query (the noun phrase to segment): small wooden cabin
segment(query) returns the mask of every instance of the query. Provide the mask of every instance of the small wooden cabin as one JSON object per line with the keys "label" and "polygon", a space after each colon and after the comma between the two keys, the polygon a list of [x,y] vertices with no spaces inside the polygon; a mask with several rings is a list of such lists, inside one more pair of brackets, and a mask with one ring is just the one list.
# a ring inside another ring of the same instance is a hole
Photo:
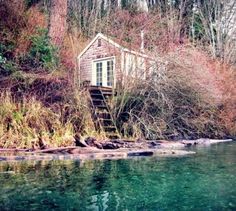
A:
{"label": "small wooden cabin", "polygon": [[152,72],[155,65],[155,59],[147,55],[142,52],[142,47],[140,51],[135,51],[121,45],[116,42],[103,34],[99,33],[87,46],[80,54],[78,57],[79,67],[79,77],[81,83],[85,82],[89,82],[92,86],[115,87],[119,84],[120,85],[124,85],[139,80],[146,79],[147,75]]}

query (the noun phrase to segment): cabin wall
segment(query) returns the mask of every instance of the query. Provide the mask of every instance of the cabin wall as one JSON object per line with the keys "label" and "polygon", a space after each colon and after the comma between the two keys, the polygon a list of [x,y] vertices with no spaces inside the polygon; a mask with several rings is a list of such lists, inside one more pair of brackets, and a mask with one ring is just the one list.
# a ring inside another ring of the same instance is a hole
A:
{"label": "cabin wall", "polygon": [[115,56],[115,67],[114,71],[115,77],[118,81],[120,77],[120,68],[121,70],[120,63],[120,54],[121,54],[120,50],[116,47],[112,45],[105,40],[100,38],[101,42],[101,46],[98,46],[98,38],[90,47],[81,57],[79,61],[79,65],[80,67],[79,71],[80,79],[81,82],[85,81],[89,81],[92,82],[92,73],[93,73],[92,69],[93,65],[93,61],[102,58]]}
{"label": "cabin wall", "polygon": [[151,72],[155,71],[156,67],[154,66],[156,65],[155,61],[145,57],[128,52],[123,52],[123,59],[121,60],[122,64],[121,63],[122,75],[122,84],[125,86],[129,86],[140,82],[140,80],[145,80],[150,73],[151,75]]}
{"label": "cabin wall", "polygon": [[80,82],[89,81],[92,85],[93,79],[93,62],[96,60],[111,57],[115,57],[114,78],[115,76],[115,86],[119,86],[127,87],[131,86],[136,83],[139,83],[140,80],[145,80],[150,72],[154,70],[153,65],[155,63],[152,59],[138,55],[134,53],[130,52],[114,46],[104,39],[100,38],[101,45],[98,47],[99,37],[86,51],[80,58],[79,63],[79,68]]}

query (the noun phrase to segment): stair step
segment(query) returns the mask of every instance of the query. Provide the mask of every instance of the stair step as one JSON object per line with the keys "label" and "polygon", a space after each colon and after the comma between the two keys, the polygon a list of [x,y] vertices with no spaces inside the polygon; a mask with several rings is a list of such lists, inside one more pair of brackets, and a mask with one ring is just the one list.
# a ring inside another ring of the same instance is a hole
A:
{"label": "stair step", "polygon": [[100,118],[102,121],[107,122],[112,122],[113,123],[112,119],[108,119]]}
{"label": "stair step", "polygon": [[102,94],[98,93],[90,93],[91,97],[102,96]]}
{"label": "stair step", "polygon": [[90,95],[92,99],[98,99],[103,100],[104,99],[102,95],[98,94],[92,94]]}
{"label": "stair step", "polygon": [[102,94],[100,90],[90,90],[90,92],[89,90],[90,94]]}
{"label": "stair step", "polygon": [[115,135],[113,136],[112,134],[111,136],[109,135],[105,137],[108,137],[106,138],[113,139],[119,139],[120,137],[121,136]]}
{"label": "stair step", "polygon": [[115,133],[107,133],[106,136],[111,139],[119,139],[120,138],[119,134]]}
{"label": "stair step", "polygon": [[104,102],[104,100],[100,99],[92,99],[94,107],[95,106],[99,106],[97,105],[106,106]]}
{"label": "stair step", "polygon": [[108,110],[108,109],[106,105],[95,105],[94,104],[95,108]]}
{"label": "stair step", "polygon": [[104,100],[100,99],[95,99],[97,98],[91,100],[94,102],[102,102],[103,104]]}
{"label": "stair step", "polygon": [[95,86],[91,86],[90,85],[89,90],[99,90],[99,87]]}
{"label": "stair step", "polygon": [[112,119],[101,119],[100,117],[101,124],[105,127],[112,127],[110,126],[115,127],[114,122],[113,123]]}
{"label": "stair step", "polygon": [[110,119],[111,117],[110,113],[106,112],[99,112],[101,113],[97,112],[97,114],[98,118],[103,119]]}
{"label": "stair step", "polygon": [[113,94],[112,90],[111,92],[106,92],[108,91],[104,92],[102,90],[102,94],[105,95],[109,95],[109,96],[113,95]]}
{"label": "stair step", "polygon": [[120,137],[115,124],[109,111],[108,105],[106,103],[111,97],[114,93],[114,92],[115,91],[110,88],[106,87],[101,87],[92,86],[89,90],[90,95],[91,99],[91,103],[92,103],[95,114],[94,119],[95,127],[99,130],[103,130],[106,134],[106,136],[112,139],[116,139]]}
{"label": "stair step", "polygon": [[107,132],[113,132],[111,131],[116,132],[116,127],[114,126],[103,126],[104,131]]}
{"label": "stair step", "polygon": [[92,98],[93,101],[105,101],[102,99]]}

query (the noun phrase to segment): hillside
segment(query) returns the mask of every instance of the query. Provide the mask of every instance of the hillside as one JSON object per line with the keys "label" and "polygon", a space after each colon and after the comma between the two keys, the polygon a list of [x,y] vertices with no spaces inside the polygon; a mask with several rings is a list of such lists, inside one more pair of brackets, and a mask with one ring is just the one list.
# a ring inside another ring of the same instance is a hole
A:
{"label": "hillside", "polygon": [[[39,148],[50,146],[64,146],[73,145],[75,141],[81,137],[95,137],[99,140],[105,138],[103,134],[95,130],[88,102],[88,93],[79,84],[77,56],[97,33],[101,32],[120,42],[139,49],[141,44],[140,32],[144,30],[144,41],[145,51],[158,58],[167,65],[157,81],[150,79],[131,89],[122,88],[113,99],[110,106],[120,132],[125,139],[170,139],[215,138],[236,137],[236,85],[235,46],[231,25],[227,34],[221,35],[222,28],[215,26],[213,35],[209,29],[209,23],[216,22],[222,19],[211,20],[208,12],[211,5],[195,5],[183,0],[186,4],[162,4],[158,1],[101,1],[95,2],[70,0],[66,1],[18,0],[0,1],[0,133],[0,147]],[[226,17],[232,18],[232,9],[228,9],[222,16],[224,21]],[[214,5],[213,9],[218,10],[218,5]]]}

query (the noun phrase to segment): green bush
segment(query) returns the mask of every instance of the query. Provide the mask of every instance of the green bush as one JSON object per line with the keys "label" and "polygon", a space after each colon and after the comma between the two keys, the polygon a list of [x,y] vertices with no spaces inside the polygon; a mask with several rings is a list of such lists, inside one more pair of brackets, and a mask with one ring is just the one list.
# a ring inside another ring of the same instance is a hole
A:
{"label": "green bush", "polygon": [[39,29],[38,32],[38,34],[31,37],[32,44],[31,47],[29,54],[29,56],[32,62],[31,62],[34,66],[35,67],[43,67],[44,69],[51,70],[57,67],[59,60],[57,52],[57,48],[51,44],[50,45],[50,41],[47,35],[47,30],[43,29]]}
{"label": "green bush", "polygon": [[14,55],[13,50],[14,52],[15,44],[13,42],[9,41],[1,43],[0,44],[0,76],[8,76],[17,71],[17,65],[14,60]]}
{"label": "green bush", "polygon": [[195,14],[194,16],[194,20],[193,24],[195,35],[194,39],[199,40],[203,39],[204,37],[205,32],[206,34],[203,23],[199,14]]}
{"label": "green bush", "polygon": [[28,8],[40,2],[40,0],[25,0],[25,3]]}
{"label": "green bush", "polygon": [[7,59],[0,54],[0,62],[1,66],[3,64],[5,64],[6,60]]}
{"label": "green bush", "polygon": [[14,62],[7,60],[0,52],[0,75],[3,76],[8,76],[12,74],[12,73],[16,71],[16,64]]}

